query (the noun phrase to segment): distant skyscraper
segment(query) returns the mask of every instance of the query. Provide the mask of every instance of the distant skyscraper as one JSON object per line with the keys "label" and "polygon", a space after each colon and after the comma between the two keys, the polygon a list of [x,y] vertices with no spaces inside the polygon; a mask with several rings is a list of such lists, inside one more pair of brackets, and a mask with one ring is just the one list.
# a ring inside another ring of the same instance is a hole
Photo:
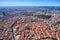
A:
{"label": "distant skyscraper", "polygon": [[2,12],[3,16],[6,16],[5,12]]}

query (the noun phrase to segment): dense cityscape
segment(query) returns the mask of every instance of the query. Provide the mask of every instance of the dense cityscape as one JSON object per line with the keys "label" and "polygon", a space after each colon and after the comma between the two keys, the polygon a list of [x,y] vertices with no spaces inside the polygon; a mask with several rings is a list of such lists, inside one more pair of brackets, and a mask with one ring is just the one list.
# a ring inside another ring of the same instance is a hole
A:
{"label": "dense cityscape", "polygon": [[0,7],[0,40],[60,40],[60,7]]}

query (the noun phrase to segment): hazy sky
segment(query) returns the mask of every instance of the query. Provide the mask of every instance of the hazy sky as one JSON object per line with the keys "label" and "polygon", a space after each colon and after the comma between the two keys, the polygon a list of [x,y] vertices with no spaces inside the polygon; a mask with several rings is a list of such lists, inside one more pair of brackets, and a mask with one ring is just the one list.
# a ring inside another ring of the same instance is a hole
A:
{"label": "hazy sky", "polygon": [[60,6],[60,0],[0,0],[0,6]]}

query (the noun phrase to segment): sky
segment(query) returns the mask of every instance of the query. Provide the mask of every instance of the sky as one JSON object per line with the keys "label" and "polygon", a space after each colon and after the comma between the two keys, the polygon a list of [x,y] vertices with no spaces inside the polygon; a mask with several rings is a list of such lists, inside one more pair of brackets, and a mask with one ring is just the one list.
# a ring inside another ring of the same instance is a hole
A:
{"label": "sky", "polygon": [[0,0],[0,6],[60,6],[60,0]]}

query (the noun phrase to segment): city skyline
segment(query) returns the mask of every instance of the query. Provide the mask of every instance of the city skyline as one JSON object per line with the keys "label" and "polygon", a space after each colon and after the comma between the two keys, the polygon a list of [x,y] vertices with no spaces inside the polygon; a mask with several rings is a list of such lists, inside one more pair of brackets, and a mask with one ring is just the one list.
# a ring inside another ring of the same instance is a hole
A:
{"label": "city skyline", "polygon": [[60,6],[60,0],[0,0],[0,6]]}

